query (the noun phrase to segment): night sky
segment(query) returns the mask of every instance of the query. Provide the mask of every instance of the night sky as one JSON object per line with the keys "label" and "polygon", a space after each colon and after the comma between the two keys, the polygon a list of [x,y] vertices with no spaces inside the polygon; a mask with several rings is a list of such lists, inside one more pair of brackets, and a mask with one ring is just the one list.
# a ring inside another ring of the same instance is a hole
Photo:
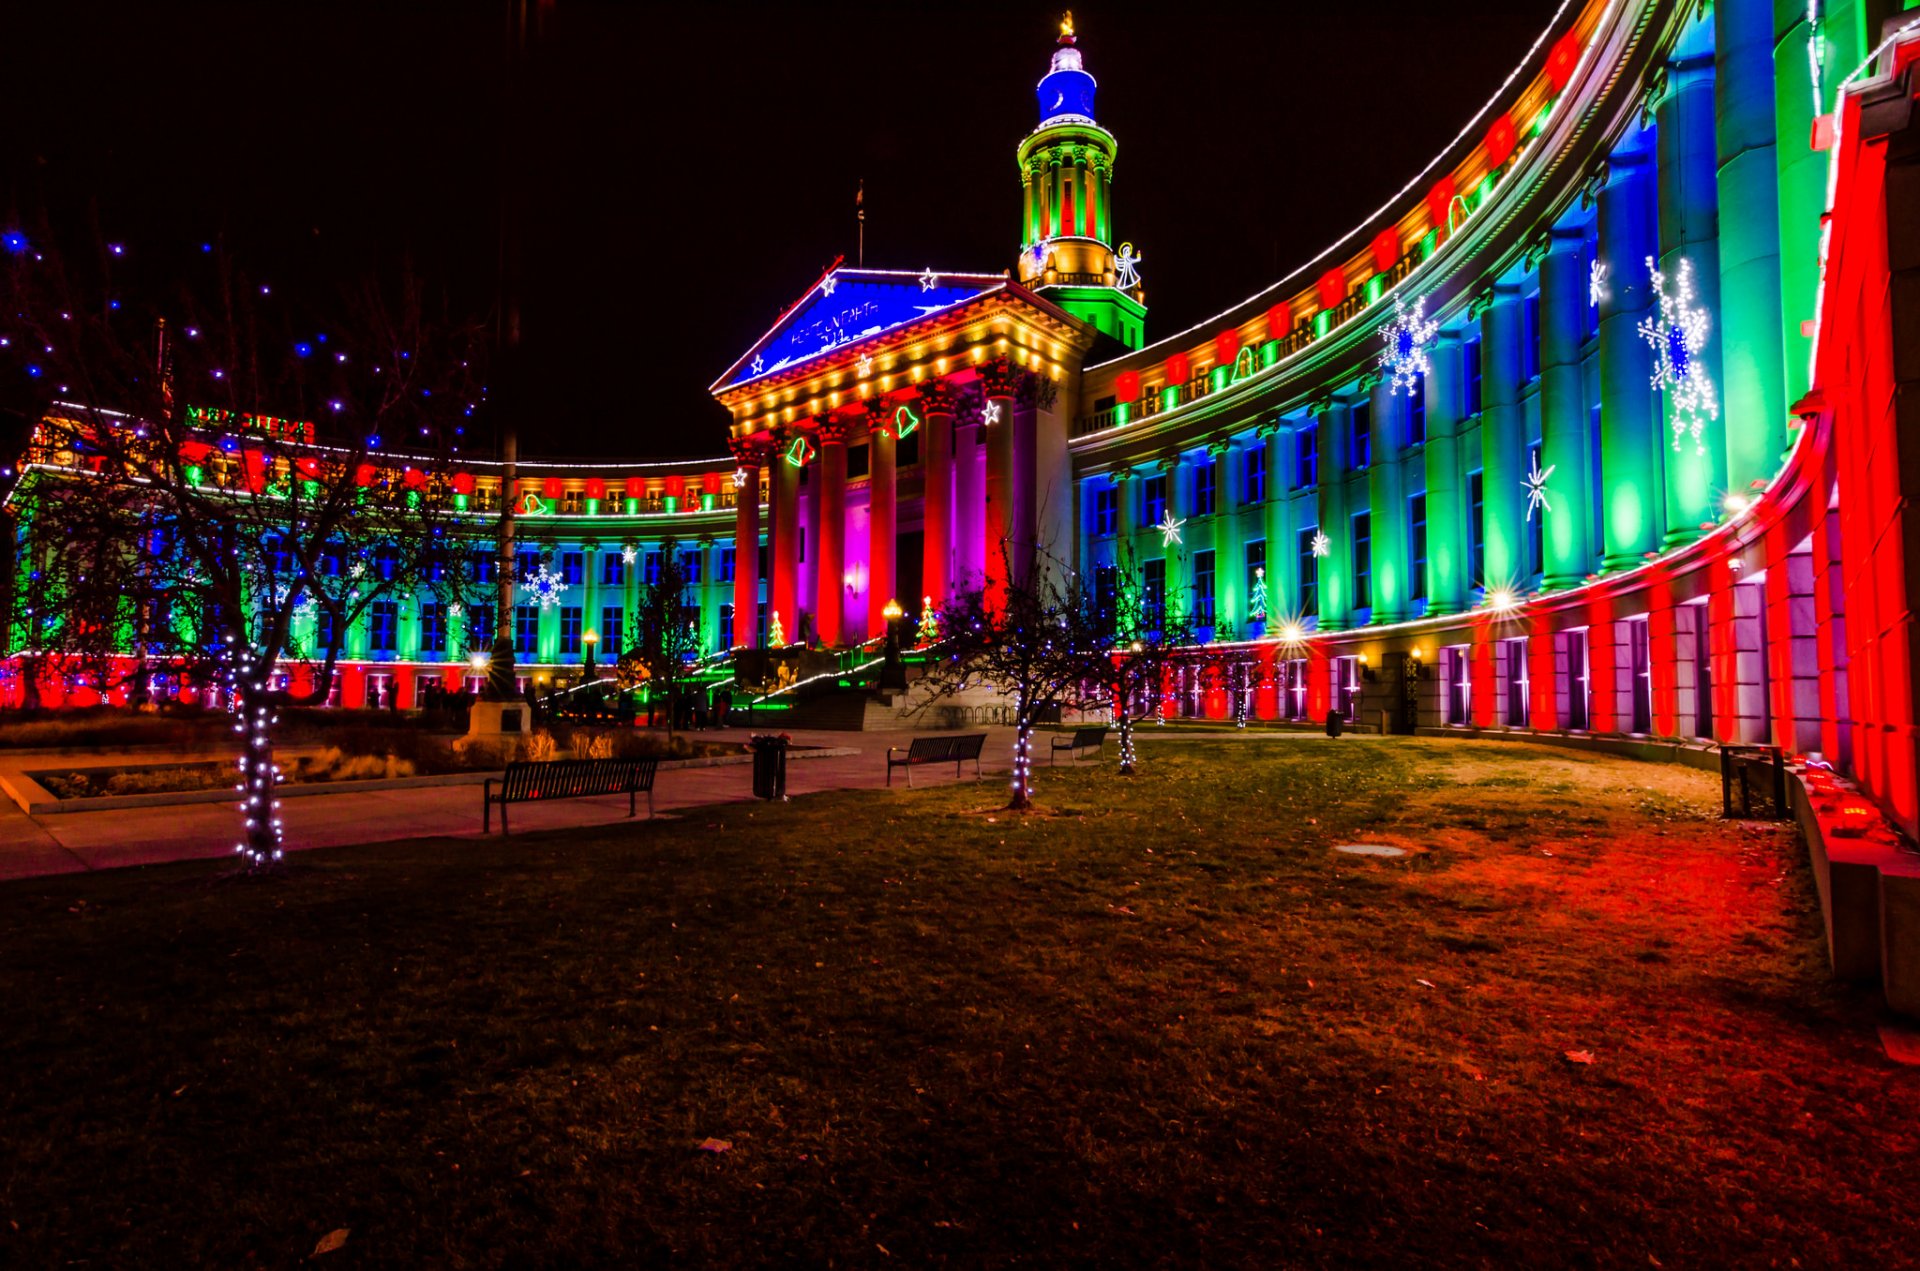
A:
{"label": "night sky", "polygon": [[[1059,10],[1034,3],[662,6],[558,0],[526,96],[532,132],[526,373],[542,405],[523,429],[523,451],[545,455],[664,456],[719,453],[725,418],[706,388],[837,255],[855,253],[854,188],[866,180],[869,266],[997,271],[1011,266],[1021,226],[1014,146],[1037,122],[1033,86],[1048,66]],[[0,91],[0,218],[36,217],[42,208],[78,232],[91,223],[136,251],[177,250],[219,234],[254,275],[315,293],[407,261],[460,310],[482,316],[494,304],[505,97],[505,1],[108,5],[66,0],[11,14]],[[1115,231],[1144,252],[1151,339],[1212,315],[1312,256],[1411,177],[1494,91],[1552,14],[1547,0],[1451,7],[1374,0],[1364,4],[1076,5],[1080,45],[1099,86],[1098,117],[1117,137]]]}

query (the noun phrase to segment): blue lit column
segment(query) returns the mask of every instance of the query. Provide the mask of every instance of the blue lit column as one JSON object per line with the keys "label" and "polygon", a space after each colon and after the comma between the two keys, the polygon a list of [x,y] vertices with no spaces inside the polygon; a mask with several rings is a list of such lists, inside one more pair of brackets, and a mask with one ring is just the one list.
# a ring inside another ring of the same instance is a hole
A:
{"label": "blue lit column", "polygon": [[[1694,300],[1717,324],[1695,360],[1717,389],[1724,382],[1720,370],[1719,293],[1717,158],[1715,144],[1713,65],[1712,53],[1693,47],[1707,40],[1708,28],[1700,22],[1683,41],[1684,54],[1668,64],[1668,86],[1657,107],[1660,262],[1670,293],[1678,289],[1682,262],[1690,262]],[[1672,548],[1699,537],[1702,525],[1717,518],[1726,483],[1724,435],[1719,420],[1697,418],[1698,436],[1690,428],[1676,436],[1670,393],[1665,400],[1666,528],[1663,544]]]}
{"label": "blue lit column", "polygon": [[1431,369],[1425,378],[1426,427],[1425,466],[1428,530],[1428,617],[1464,611],[1471,580],[1460,459],[1460,436],[1462,420],[1462,354],[1458,332],[1441,331],[1429,347]]}
{"label": "blue lit column", "polygon": [[1282,616],[1298,616],[1300,596],[1294,520],[1292,510],[1296,470],[1293,432],[1278,418],[1260,424],[1258,444],[1265,446],[1268,465],[1268,499],[1262,514],[1267,551],[1268,630],[1276,629]]}
{"label": "blue lit column", "polygon": [[1329,553],[1318,561],[1318,592],[1319,630],[1340,630],[1350,626],[1352,602],[1350,497],[1347,489],[1351,457],[1351,408],[1349,402],[1337,399],[1321,405],[1318,417],[1319,462],[1318,527],[1328,540]]}
{"label": "blue lit column", "polygon": [[1214,465],[1216,485],[1216,504],[1212,530],[1212,545],[1215,553],[1216,629],[1223,632],[1230,627],[1236,638],[1245,635],[1246,586],[1244,563],[1240,553],[1239,510],[1244,498],[1244,461],[1239,450],[1224,443],[1214,443],[1208,447],[1208,461]]}
{"label": "blue lit column", "polygon": [[1400,622],[1408,616],[1407,514],[1404,471],[1408,400],[1406,393],[1394,393],[1386,378],[1376,375],[1371,388],[1372,460],[1368,474],[1368,499],[1371,527],[1371,624]]}
{"label": "blue lit column", "polygon": [[1528,573],[1524,532],[1525,481],[1528,465],[1524,408],[1517,395],[1522,379],[1521,344],[1523,330],[1521,294],[1518,285],[1498,284],[1482,312],[1483,400],[1481,431],[1485,541],[1485,583],[1489,586],[1519,586]]}
{"label": "blue lit column", "polygon": [[1778,187],[1776,161],[1772,4],[1767,0],[1716,0],[1714,17],[1721,305],[1718,315],[1722,369],[1723,427],[1729,490],[1745,491],[1753,480],[1771,477],[1787,445],[1782,349]]}
{"label": "blue lit column", "polygon": [[1607,272],[1599,329],[1604,545],[1603,568],[1610,570],[1632,568],[1660,544],[1664,518],[1663,467],[1660,461],[1660,426],[1651,385],[1652,354],[1636,328],[1653,304],[1646,260],[1657,248],[1653,177],[1650,158],[1642,149],[1617,153],[1609,160],[1598,198],[1600,258]]}
{"label": "blue lit column", "polygon": [[1584,230],[1573,227],[1552,230],[1540,262],[1541,469],[1553,472],[1545,485],[1548,509],[1535,508],[1531,515],[1543,518],[1543,587],[1548,589],[1577,586],[1593,568],[1588,499],[1588,408],[1583,389],[1581,346],[1588,305],[1588,279],[1582,267]]}

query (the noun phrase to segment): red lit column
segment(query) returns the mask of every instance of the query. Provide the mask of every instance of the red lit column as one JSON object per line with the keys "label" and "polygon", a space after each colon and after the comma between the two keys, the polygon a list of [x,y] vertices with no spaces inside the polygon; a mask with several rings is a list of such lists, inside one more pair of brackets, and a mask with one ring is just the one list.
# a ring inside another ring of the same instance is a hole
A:
{"label": "red lit column", "polygon": [[951,583],[951,529],[953,474],[954,415],[957,393],[947,381],[937,379],[921,386],[922,430],[920,446],[923,476],[923,552],[922,589],[936,607],[945,605]]}
{"label": "red lit column", "polygon": [[799,468],[778,448],[785,436],[776,436],[776,448],[771,457],[769,487],[770,550],[769,631],[776,616],[788,640],[797,638]]}
{"label": "red lit column", "polygon": [[980,377],[987,400],[982,425],[986,433],[985,506],[982,537],[982,564],[989,610],[999,610],[1010,578],[1009,565],[1014,553],[1013,484],[1015,463],[1013,409],[1021,371],[1005,359],[997,359],[981,368]]}
{"label": "red lit column", "polygon": [[[1034,373],[1023,373],[1018,381],[1012,415],[1011,462],[1009,486],[1010,543],[1015,585],[1026,586],[1031,576],[1039,544],[1037,506],[1038,475],[1037,454],[1037,412],[1042,392],[1047,392],[1050,406],[1053,384]],[[1051,550],[1071,553],[1071,544],[1047,544]]]}
{"label": "red lit column", "polygon": [[[869,433],[868,600],[865,634],[870,638],[884,635],[886,622],[884,610],[889,601],[896,600],[896,434],[898,423],[897,408],[882,397],[867,401]],[[916,612],[911,597],[902,606]]]}
{"label": "red lit column", "polygon": [[1494,727],[1498,721],[1498,688],[1496,668],[1496,643],[1499,636],[1494,615],[1483,613],[1475,616],[1472,625],[1472,638],[1469,653],[1470,716],[1474,725],[1482,729]]}
{"label": "red lit column", "polygon": [[818,427],[819,459],[815,533],[816,547],[815,625],[821,646],[832,648],[843,644],[844,585],[843,580],[847,467],[846,444],[848,424],[831,416],[823,416]]}
{"label": "red lit column", "polygon": [[733,616],[731,643],[737,647],[753,647],[757,642],[757,613],[760,587],[759,560],[761,468],[765,447],[756,439],[737,439],[731,444],[736,462],[735,483],[736,517],[735,534]]}
{"label": "red lit column", "polygon": [[1680,733],[1679,702],[1679,657],[1678,620],[1673,604],[1671,579],[1659,579],[1649,588],[1648,599],[1649,691],[1653,734],[1660,737],[1677,737]]}
{"label": "red lit column", "polygon": [[1529,683],[1529,726],[1536,730],[1554,730],[1560,727],[1558,705],[1555,654],[1555,634],[1544,621],[1537,619],[1535,628],[1529,633],[1527,648]]}

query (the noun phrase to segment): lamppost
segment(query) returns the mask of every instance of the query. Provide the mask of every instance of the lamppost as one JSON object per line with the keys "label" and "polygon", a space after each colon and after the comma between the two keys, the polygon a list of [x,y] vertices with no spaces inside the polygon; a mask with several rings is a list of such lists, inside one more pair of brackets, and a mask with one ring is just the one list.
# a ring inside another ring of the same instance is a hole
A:
{"label": "lamppost", "polygon": [[904,616],[904,610],[896,599],[889,599],[883,607],[882,613],[885,624],[884,658],[880,678],[880,687],[884,690],[904,690],[907,686],[904,664],[901,655],[900,627]]}
{"label": "lamppost", "polygon": [[593,631],[586,631],[583,636],[584,653],[583,668],[585,678],[589,681],[595,679],[597,674],[595,657],[597,645],[599,641],[599,634]]}

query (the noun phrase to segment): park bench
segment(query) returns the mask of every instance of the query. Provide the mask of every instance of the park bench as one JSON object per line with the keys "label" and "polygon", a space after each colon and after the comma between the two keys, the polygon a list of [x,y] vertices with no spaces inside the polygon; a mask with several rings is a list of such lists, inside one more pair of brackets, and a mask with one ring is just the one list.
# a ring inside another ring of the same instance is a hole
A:
{"label": "park bench", "polygon": [[907,767],[907,783],[910,788],[912,767],[932,763],[955,762],[957,776],[961,775],[961,765],[968,760],[974,761],[978,776],[980,756],[987,734],[964,734],[947,736],[915,738],[907,748],[890,747],[887,754],[887,783],[890,788],[892,770],[897,767]]}
{"label": "park bench", "polygon": [[1053,764],[1058,751],[1065,750],[1069,752],[1071,761],[1076,761],[1080,750],[1090,748],[1099,753],[1109,729],[1105,726],[1078,727],[1069,737],[1055,736],[1051,739],[1049,761]]}
{"label": "park bench", "polygon": [[509,763],[495,793],[495,780],[489,777],[483,784],[483,832],[489,832],[493,804],[501,805],[503,834],[508,832],[508,804],[621,794],[629,795],[629,817],[636,814],[636,794],[643,791],[649,795],[649,818],[653,816],[653,787],[659,761],[655,758],[633,759],[596,759]]}

